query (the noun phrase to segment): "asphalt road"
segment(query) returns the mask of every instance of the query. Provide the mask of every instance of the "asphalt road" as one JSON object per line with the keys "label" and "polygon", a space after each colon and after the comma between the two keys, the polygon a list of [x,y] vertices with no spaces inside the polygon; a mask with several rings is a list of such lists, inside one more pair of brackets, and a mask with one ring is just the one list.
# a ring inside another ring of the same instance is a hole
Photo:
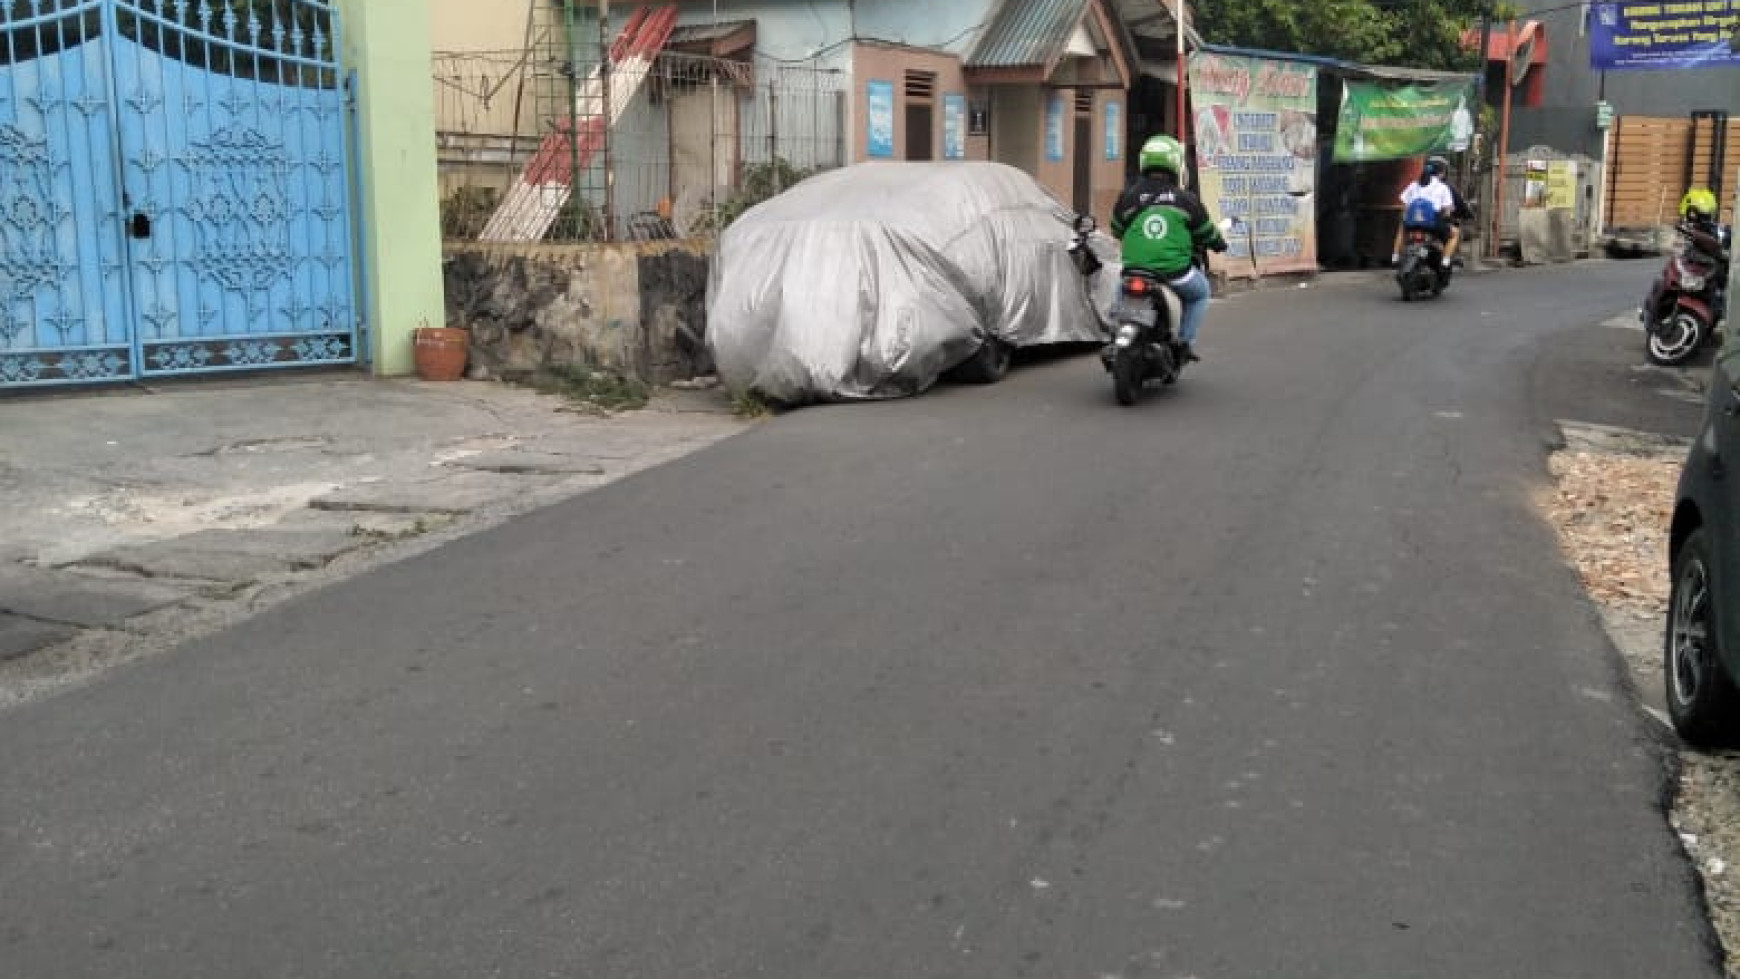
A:
{"label": "asphalt road", "polygon": [[1694,876],[1664,819],[1664,748],[1622,688],[1617,660],[1529,497],[1547,486],[1542,451],[1560,407],[1540,402],[1558,340],[1635,302],[1653,266],[1595,264],[1463,279],[1441,302],[1404,307],[1380,278],[1242,296],[1216,308],[1204,335],[1207,360],[1177,388],[1121,409],[1091,356],[1028,363],[997,389],[946,388],[914,401],[799,411],[676,463],[286,605],[227,633],[0,718],[0,971],[6,977],[865,977],[1201,978],[1719,976]]}

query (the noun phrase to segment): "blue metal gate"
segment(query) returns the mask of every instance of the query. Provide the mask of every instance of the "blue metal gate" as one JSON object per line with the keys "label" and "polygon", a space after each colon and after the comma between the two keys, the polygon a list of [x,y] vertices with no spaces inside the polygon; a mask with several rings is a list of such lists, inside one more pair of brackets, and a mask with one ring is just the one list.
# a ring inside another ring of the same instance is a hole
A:
{"label": "blue metal gate", "polygon": [[0,338],[0,388],[132,379],[140,377],[355,362],[359,345],[346,135],[350,107],[336,51],[337,17],[326,0],[0,0]]}

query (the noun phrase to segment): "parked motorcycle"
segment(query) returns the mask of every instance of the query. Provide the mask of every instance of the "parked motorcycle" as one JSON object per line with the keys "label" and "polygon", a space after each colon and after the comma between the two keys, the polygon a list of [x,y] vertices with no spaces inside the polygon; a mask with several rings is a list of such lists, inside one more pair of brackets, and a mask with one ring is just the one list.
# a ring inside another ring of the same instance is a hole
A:
{"label": "parked motorcycle", "polygon": [[1638,315],[1646,331],[1646,354],[1651,363],[1661,366],[1683,365],[1713,338],[1724,311],[1723,289],[1726,281],[1722,242],[1706,232],[1682,223],[1675,245],[1658,278],[1653,282]]}

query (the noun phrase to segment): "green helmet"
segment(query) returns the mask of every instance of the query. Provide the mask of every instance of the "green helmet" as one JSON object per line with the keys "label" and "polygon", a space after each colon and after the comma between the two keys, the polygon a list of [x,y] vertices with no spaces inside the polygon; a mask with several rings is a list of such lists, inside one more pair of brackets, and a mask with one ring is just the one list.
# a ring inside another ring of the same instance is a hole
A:
{"label": "green helmet", "polygon": [[1158,170],[1166,171],[1182,181],[1185,165],[1185,150],[1181,143],[1173,137],[1165,135],[1157,135],[1148,139],[1141,148],[1139,156],[1139,166],[1142,173]]}
{"label": "green helmet", "polygon": [[1681,200],[1679,210],[1680,216],[1685,219],[1697,219],[1708,220],[1713,219],[1718,209],[1718,204],[1714,194],[1710,189],[1700,187],[1689,190]]}

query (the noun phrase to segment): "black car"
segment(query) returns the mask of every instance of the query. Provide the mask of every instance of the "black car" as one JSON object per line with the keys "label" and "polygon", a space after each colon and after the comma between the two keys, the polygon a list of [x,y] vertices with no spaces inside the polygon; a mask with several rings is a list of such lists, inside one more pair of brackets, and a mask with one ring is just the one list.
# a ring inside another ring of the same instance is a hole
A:
{"label": "black car", "polygon": [[1666,702],[1674,727],[1687,743],[1710,746],[1732,744],[1740,733],[1740,583],[1740,335],[1736,335],[1736,298],[1740,277],[1732,268],[1727,300],[1730,308],[1718,335],[1719,347],[1709,384],[1703,424],[1680,474],[1670,538],[1671,585],[1665,641]]}

